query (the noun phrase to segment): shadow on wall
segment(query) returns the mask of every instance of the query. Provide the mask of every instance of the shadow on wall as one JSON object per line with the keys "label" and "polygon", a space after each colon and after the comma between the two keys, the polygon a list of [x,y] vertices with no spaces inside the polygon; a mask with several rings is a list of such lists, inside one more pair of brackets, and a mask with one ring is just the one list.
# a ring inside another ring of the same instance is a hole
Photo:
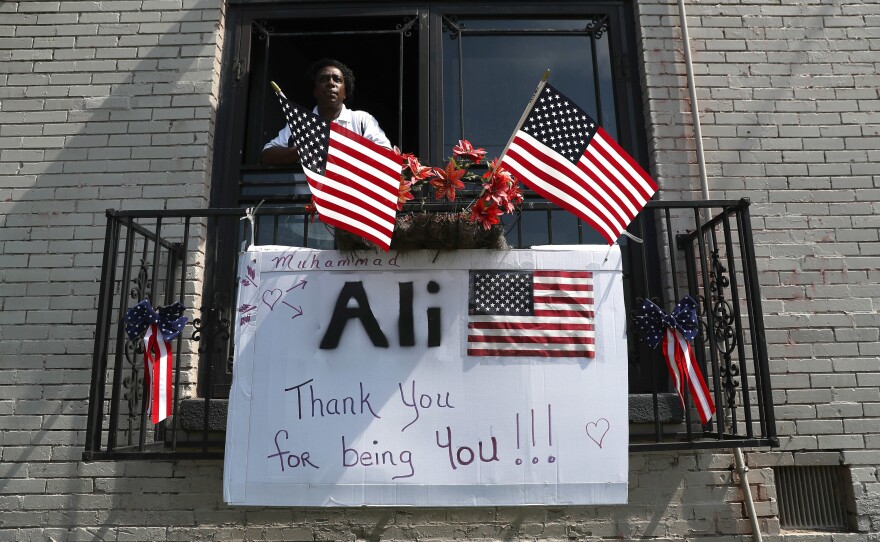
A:
{"label": "shadow on wall", "polygon": [[[15,36],[0,41],[0,227],[0,354],[3,370],[0,415],[16,427],[0,434],[3,467],[0,494],[44,496],[43,510],[5,511],[0,515],[0,528],[37,529],[51,539],[66,539],[74,529],[99,539],[116,539],[115,531],[125,525],[166,525],[167,516],[152,513],[177,484],[189,484],[185,477],[174,479],[172,465],[145,463],[80,463],[91,375],[94,329],[107,209],[166,209],[208,206],[212,145],[219,82],[219,53],[223,37],[224,3],[220,0],[179,0],[160,2],[0,2],[0,36]],[[217,474],[216,499],[222,501],[219,470]],[[194,525],[192,506],[183,524]]]}

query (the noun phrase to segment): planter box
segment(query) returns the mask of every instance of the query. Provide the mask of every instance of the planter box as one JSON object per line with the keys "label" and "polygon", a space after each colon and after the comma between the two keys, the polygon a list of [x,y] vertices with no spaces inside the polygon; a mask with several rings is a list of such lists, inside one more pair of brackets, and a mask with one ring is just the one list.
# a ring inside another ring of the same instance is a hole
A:
{"label": "planter box", "polygon": [[[428,250],[484,249],[506,250],[510,248],[505,239],[503,226],[499,224],[488,230],[468,220],[468,215],[464,213],[413,213],[398,216],[390,248],[397,251]],[[345,251],[369,250],[376,249],[374,244],[350,233],[337,229],[335,234],[338,250]]]}

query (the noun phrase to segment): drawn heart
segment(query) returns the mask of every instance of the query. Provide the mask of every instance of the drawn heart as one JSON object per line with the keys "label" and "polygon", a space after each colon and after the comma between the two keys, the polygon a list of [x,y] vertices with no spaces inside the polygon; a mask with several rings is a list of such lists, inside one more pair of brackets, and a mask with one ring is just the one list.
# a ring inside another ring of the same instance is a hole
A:
{"label": "drawn heart", "polygon": [[590,439],[594,441],[601,449],[602,447],[603,440],[610,428],[610,424],[608,420],[604,418],[600,418],[595,422],[589,422],[586,426],[586,431]]}
{"label": "drawn heart", "polygon": [[282,289],[273,289],[267,290],[262,294],[262,301],[272,310],[274,309],[274,305],[280,300],[283,294]]}

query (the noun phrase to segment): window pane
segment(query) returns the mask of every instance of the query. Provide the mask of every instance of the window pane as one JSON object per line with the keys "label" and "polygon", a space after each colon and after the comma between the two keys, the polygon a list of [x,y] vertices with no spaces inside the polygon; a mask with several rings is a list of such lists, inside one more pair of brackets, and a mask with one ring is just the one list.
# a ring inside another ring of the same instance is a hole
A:
{"label": "window pane", "polygon": [[505,224],[506,238],[509,244],[515,248],[527,248],[531,246],[549,244],[548,221],[548,211],[542,210],[523,210],[519,218],[519,223],[515,224],[517,217],[509,215],[503,215],[503,223]]}
{"label": "window pane", "polygon": [[597,71],[600,88],[601,106],[601,111],[596,118],[607,132],[614,138],[618,139],[616,107],[614,96],[613,80],[611,76],[611,59],[608,39],[600,39],[595,41],[597,58]]}
{"label": "window pane", "polygon": [[334,58],[349,66],[355,74],[355,91],[346,102],[348,108],[367,111],[376,118],[392,144],[414,151],[418,150],[418,26],[414,17],[401,15],[384,17],[345,17],[298,19],[277,19],[254,22],[250,49],[248,106],[243,125],[245,130],[242,144],[240,201],[249,202],[275,198],[308,195],[305,179],[298,165],[268,166],[260,163],[260,155],[265,144],[276,136],[285,123],[281,108],[269,82],[275,80],[291,101],[310,109],[314,106],[313,88],[305,75],[312,62],[325,57]]}
{"label": "window pane", "polygon": [[611,64],[607,57],[607,38],[600,38],[601,45],[597,50],[598,65],[594,65],[593,40],[589,35],[566,35],[563,31],[584,30],[591,21],[587,19],[557,20],[553,19],[507,20],[466,19],[457,21],[461,31],[453,40],[449,31],[443,42],[444,124],[444,155],[448,155],[458,139],[465,138],[487,150],[490,157],[500,155],[545,70],[551,69],[551,82],[590,114],[598,118],[597,79],[600,84],[603,111],[613,111],[614,105],[611,93]]}

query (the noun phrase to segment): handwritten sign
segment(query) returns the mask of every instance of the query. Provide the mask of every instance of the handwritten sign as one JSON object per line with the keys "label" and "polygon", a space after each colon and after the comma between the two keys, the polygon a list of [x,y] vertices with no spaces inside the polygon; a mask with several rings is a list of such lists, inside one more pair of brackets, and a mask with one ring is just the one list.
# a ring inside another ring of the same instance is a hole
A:
{"label": "handwritten sign", "polygon": [[536,504],[606,504],[627,502],[628,456],[627,363],[620,254],[617,247],[507,251],[418,252],[403,254],[357,254],[278,247],[256,247],[241,256],[236,320],[234,377],[229,399],[223,494],[227,503],[248,505],[347,506],[476,506]]}

